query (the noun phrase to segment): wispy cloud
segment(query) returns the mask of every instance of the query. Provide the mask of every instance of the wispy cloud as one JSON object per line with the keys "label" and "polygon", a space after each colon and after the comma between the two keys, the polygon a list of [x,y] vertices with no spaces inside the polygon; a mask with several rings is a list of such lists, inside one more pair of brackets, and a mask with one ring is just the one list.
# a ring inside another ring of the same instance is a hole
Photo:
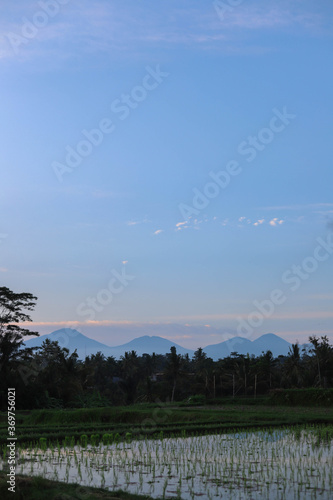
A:
{"label": "wispy cloud", "polygon": [[25,322],[17,323],[21,326],[25,326],[29,325],[31,327],[46,326],[62,328],[65,327],[72,328],[81,327],[86,325],[107,326],[116,326],[138,324],[137,322],[129,321],[125,320],[121,321],[105,320],[91,320],[83,321],[71,320],[66,321],[41,321]]}
{"label": "wispy cloud", "polygon": [[[174,231],[194,230],[198,230],[206,225],[214,225],[221,226],[225,228],[229,227],[232,228],[243,228],[252,226],[257,227],[263,225],[274,227],[279,227],[286,222],[286,218],[276,217],[267,219],[263,218],[253,220],[245,216],[241,216],[237,218],[221,218],[217,216],[209,217],[206,216],[201,219],[197,219],[190,216],[189,220],[177,222],[174,227]],[[152,233],[153,235],[157,235],[163,232],[168,232],[169,230],[159,229]],[[126,224],[131,225],[139,224],[140,222],[131,221]]]}
{"label": "wispy cloud", "polygon": [[[269,319],[282,320],[301,320],[305,319],[308,320],[329,319],[333,318],[333,311],[293,311],[289,312],[284,312],[272,314]],[[175,321],[199,321],[204,322],[211,321],[232,320],[236,321],[242,317],[246,320],[247,314],[237,312],[239,313],[206,314],[181,316],[169,317],[170,320]]]}
{"label": "wispy cloud", "polygon": [[[319,33],[332,23],[332,16],[328,9],[317,9],[308,2],[282,1],[278,3],[269,1],[261,2],[246,2],[232,9],[223,23],[219,18],[211,2],[194,5],[191,1],[163,3],[157,2],[149,6],[132,3],[131,8],[121,3],[104,0],[97,0],[92,3],[87,0],[81,0],[80,5],[73,1],[60,6],[58,14],[49,18],[43,27],[38,29],[35,36],[21,44],[19,54],[20,60],[35,58],[50,57],[68,60],[85,55],[104,54],[116,56],[138,57],[139,52],[156,45],[167,47],[179,46],[192,48],[194,47],[217,50],[249,50],[248,38],[253,31],[287,29],[294,31],[298,29]],[[29,3],[19,0],[14,7],[12,3],[5,0],[2,6],[2,18],[0,22],[0,59],[17,57],[10,42],[9,32],[21,36],[26,19],[32,23],[37,12],[41,10],[39,3]],[[252,47],[260,52],[266,47]]]}
{"label": "wispy cloud", "polygon": [[276,314],[271,316],[272,319],[289,320],[303,320],[301,319],[315,320],[332,319],[333,317],[333,311],[294,311],[296,312],[284,313]]}
{"label": "wispy cloud", "polygon": [[[249,225],[257,227],[262,225],[267,224],[273,227],[281,226],[285,221],[286,220],[276,217],[266,220],[265,218],[261,218],[253,222],[250,218],[243,216],[238,218],[238,222],[237,226],[240,227],[248,226]],[[228,222],[223,222],[222,226],[226,226],[228,225],[233,226],[236,224],[231,220],[226,221]]]}
{"label": "wispy cloud", "polygon": [[265,219],[260,219],[258,220],[252,224],[255,226],[258,226],[263,224],[265,221]]}
{"label": "wispy cloud", "polygon": [[143,224],[151,222],[151,221],[146,218],[143,218],[145,219],[134,221],[135,220],[129,221],[126,223],[128,226],[133,226],[141,224]]}
{"label": "wispy cloud", "polygon": [[[281,211],[288,212],[294,214],[287,218],[292,222],[299,223],[303,223],[307,221],[311,218],[322,224],[324,219],[326,218],[326,224],[328,229],[332,226],[330,221],[332,217],[333,211],[333,203],[327,202],[318,202],[320,203],[298,204],[289,205],[271,206],[261,207],[259,209],[267,212],[272,211],[276,212]],[[284,222],[286,217],[284,217],[282,222]],[[274,221],[276,219],[270,219]]]}
{"label": "wispy cloud", "polygon": [[[185,323],[182,317],[168,317],[168,321],[140,322],[134,321],[112,321],[108,320],[80,322],[76,321],[20,323],[21,325],[27,327],[33,331],[37,330],[41,335],[49,333],[62,328],[73,328],[92,338],[108,345],[119,345],[143,335],[157,335],[193,349],[215,343],[224,341],[237,336],[236,328],[228,327],[219,327],[207,324],[207,321],[224,320],[228,322],[238,320],[239,314],[221,314],[217,315],[204,315],[188,316]],[[281,321],[276,324],[275,333],[283,337],[289,336],[292,342],[303,339],[303,343],[308,340],[308,336],[313,334],[313,330],[302,329],[307,327],[310,320],[329,319],[333,318],[333,313],[317,312],[308,312],[304,315],[302,311],[277,315],[276,319]],[[329,335],[333,334],[326,326],[316,331],[321,335]],[[287,330],[290,320],[300,321],[293,323],[294,327],[293,331]],[[258,332],[252,340],[261,334],[267,332]]]}
{"label": "wispy cloud", "polygon": [[277,218],[273,218],[273,219],[269,221],[269,225],[275,227],[279,225],[282,225],[284,222],[284,220],[280,219],[280,220]]}
{"label": "wispy cloud", "polygon": [[245,224],[247,225],[252,223],[250,219],[244,216],[243,216],[239,218],[238,221],[240,223],[237,225],[241,227],[244,223]]}
{"label": "wispy cloud", "polygon": [[188,221],[184,221],[176,223],[175,228],[176,226],[176,231],[180,231],[182,230],[190,227]]}
{"label": "wispy cloud", "polygon": [[226,23],[229,27],[253,30],[268,29],[273,29],[299,26],[305,29],[313,29],[323,25],[324,19],[322,15],[313,11],[313,9],[306,11],[306,6],[297,6],[296,2],[289,1],[289,2],[280,1],[279,4],[267,0],[264,2],[251,2],[250,4],[245,2],[236,8],[230,9],[225,18]]}

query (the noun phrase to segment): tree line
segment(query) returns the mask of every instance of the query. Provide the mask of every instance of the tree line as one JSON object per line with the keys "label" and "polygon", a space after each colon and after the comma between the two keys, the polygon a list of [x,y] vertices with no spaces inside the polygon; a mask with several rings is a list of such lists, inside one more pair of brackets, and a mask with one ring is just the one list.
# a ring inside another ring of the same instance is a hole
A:
{"label": "tree line", "polygon": [[58,342],[47,339],[40,348],[23,348],[24,336],[39,333],[20,327],[19,323],[31,321],[29,314],[34,308],[37,298],[28,293],[16,294],[5,287],[0,288],[0,395],[1,409],[7,409],[7,387],[16,387],[17,409],[87,407],[132,404],[137,402],[174,401],[190,400],[194,398],[209,399],[244,396],[257,397],[268,394],[272,389],[322,387],[333,388],[333,347],[326,336],[318,337],[314,335],[309,337],[309,349],[301,350],[298,344],[293,343],[287,356],[274,357],[270,350],[258,356],[243,355],[233,351],[225,358],[214,361],[199,347],[192,357],[178,354],[174,346],[165,354],[144,354],[139,357],[135,351],[127,352],[119,359],[105,356],[100,352],[80,360],[76,352],[70,353],[68,349],[59,346]]}

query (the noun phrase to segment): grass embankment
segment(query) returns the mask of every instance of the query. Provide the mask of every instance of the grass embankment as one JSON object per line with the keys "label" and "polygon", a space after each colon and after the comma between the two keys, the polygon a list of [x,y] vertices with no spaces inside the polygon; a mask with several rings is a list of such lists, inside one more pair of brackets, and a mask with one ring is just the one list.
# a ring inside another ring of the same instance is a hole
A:
{"label": "grass embankment", "polygon": [[[17,440],[21,445],[30,443],[35,444],[42,438],[47,439],[47,444],[59,441],[60,445],[65,438],[74,438],[76,442],[82,434],[90,435],[97,434],[102,438],[103,434],[111,434],[118,439],[123,439],[128,432],[133,437],[150,437],[162,433],[163,436],[192,435],[220,432],[231,432],[239,429],[310,424],[333,424],[333,407],[301,407],[252,405],[238,404],[218,406],[186,407],[168,404],[146,404],[123,407],[65,410],[33,410],[29,412],[16,412],[16,430]],[[3,412],[0,416],[0,446],[7,442],[7,414]]]}
{"label": "grass embankment", "polygon": [[125,493],[120,491],[110,492],[104,489],[84,487],[77,484],[58,482],[45,479],[38,477],[16,476],[16,484],[15,493],[8,491],[7,479],[4,472],[0,472],[0,496],[1,500],[45,500],[47,497],[47,500],[152,500],[150,496],[145,496]]}

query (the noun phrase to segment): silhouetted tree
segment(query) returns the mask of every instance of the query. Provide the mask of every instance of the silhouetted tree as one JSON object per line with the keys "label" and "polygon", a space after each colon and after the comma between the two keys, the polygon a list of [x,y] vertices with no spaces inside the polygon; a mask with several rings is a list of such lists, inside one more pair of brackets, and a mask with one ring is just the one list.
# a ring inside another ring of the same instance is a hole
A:
{"label": "silhouetted tree", "polygon": [[165,372],[167,376],[171,378],[172,382],[171,402],[175,401],[174,400],[175,393],[177,381],[180,375],[181,369],[181,355],[177,354],[176,347],[172,346],[170,349],[170,353],[166,355],[167,361]]}
{"label": "silhouetted tree", "polygon": [[16,293],[5,287],[0,287],[0,388],[2,392],[7,390],[8,385],[11,385],[11,378],[17,379],[18,367],[24,360],[30,358],[33,351],[32,349],[22,349],[25,336],[32,335],[39,336],[38,332],[32,331],[22,327],[17,323],[32,321],[29,314],[24,311],[33,311],[36,305],[37,297],[29,293]]}
{"label": "silhouetted tree", "polygon": [[271,351],[269,350],[264,353],[257,359],[257,365],[258,381],[260,377],[260,383],[262,387],[264,385],[270,389],[273,389],[274,370],[276,362]]}
{"label": "silhouetted tree", "polygon": [[76,352],[69,354],[69,349],[60,347],[58,341],[53,341],[46,339],[35,356],[36,362],[39,367],[39,372],[36,378],[36,383],[40,388],[40,393],[46,395],[46,399],[53,398],[57,400],[59,406],[67,405],[82,389],[77,368],[77,362],[78,356]]}
{"label": "silhouetted tree", "polygon": [[323,387],[327,387],[328,383],[328,380],[332,381],[333,371],[333,347],[329,343],[328,336],[321,336],[321,340],[314,335],[309,337],[309,340],[313,347],[310,352],[312,352],[315,356],[318,372],[317,370],[316,384]]}
{"label": "silhouetted tree", "polygon": [[193,369],[195,373],[195,377],[197,381],[202,388],[200,392],[204,393],[207,397],[209,394],[209,380],[212,375],[213,365],[213,360],[207,357],[207,355],[200,346],[194,353],[193,358]]}
{"label": "silhouetted tree", "polygon": [[289,352],[287,356],[284,360],[283,367],[283,373],[287,381],[289,386],[294,387],[301,387],[303,382],[303,368],[302,359],[298,342],[289,348]]}
{"label": "silhouetted tree", "polygon": [[138,385],[140,380],[139,375],[139,360],[136,351],[132,350],[131,352],[125,352],[124,356],[121,356],[121,369],[122,379],[120,383],[121,387],[126,394],[126,400],[129,405],[134,402],[137,390]]}

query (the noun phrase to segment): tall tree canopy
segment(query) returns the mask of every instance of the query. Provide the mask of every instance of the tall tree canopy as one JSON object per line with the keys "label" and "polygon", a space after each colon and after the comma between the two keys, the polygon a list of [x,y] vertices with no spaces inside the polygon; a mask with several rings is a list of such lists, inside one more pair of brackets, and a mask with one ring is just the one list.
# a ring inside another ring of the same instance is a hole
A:
{"label": "tall tree canopy", "polygon": [[26,354],[26,351],[21,349],[25,336],[30,335],[34,335],[39,336],[38,332],[34,332],[22,327],[17,323],[32,321],[29,314],[25,311],[33,311],[36,305],[37,297],[29,293],[16,293],[5,287],[0,287],[0,373],[2,385],[7,384],[8,374],[13,365]]}

